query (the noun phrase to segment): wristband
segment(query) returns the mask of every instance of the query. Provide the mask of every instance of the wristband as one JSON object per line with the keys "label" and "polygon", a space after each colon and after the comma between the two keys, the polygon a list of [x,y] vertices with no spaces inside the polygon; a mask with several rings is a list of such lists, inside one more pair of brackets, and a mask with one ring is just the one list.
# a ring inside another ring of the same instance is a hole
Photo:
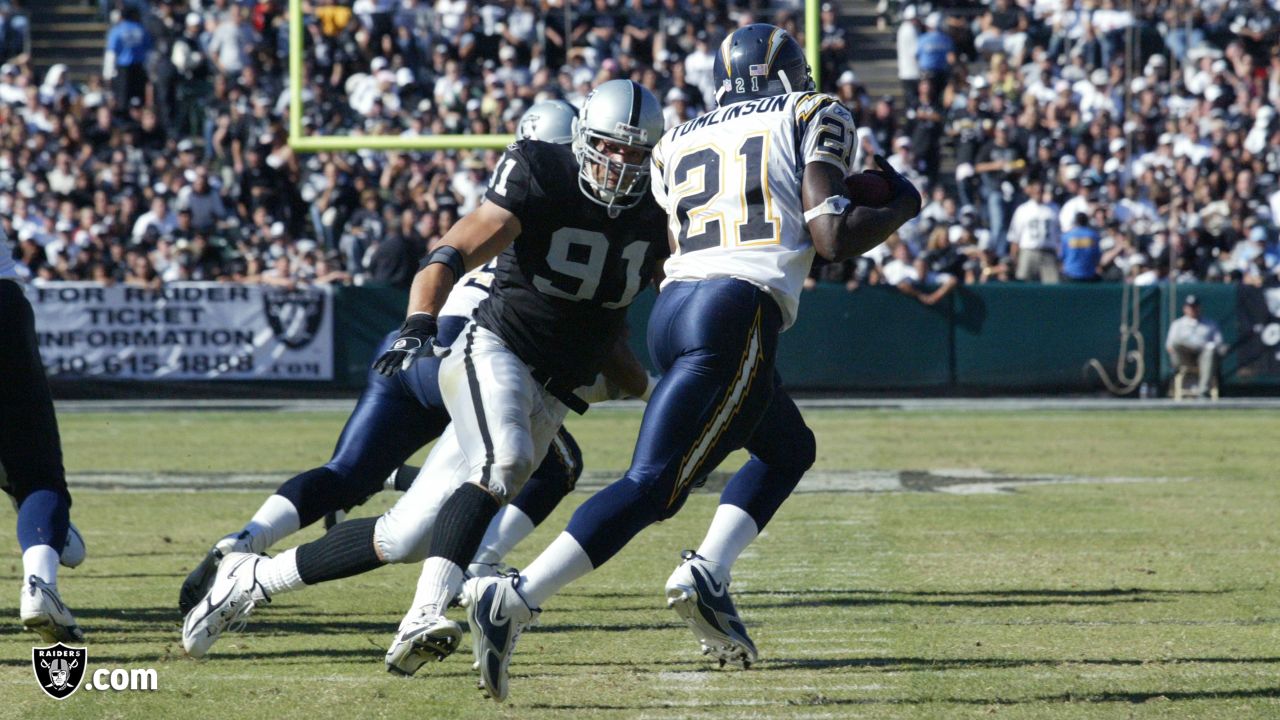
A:
{"label": "wristband", "polygon": [[424,331],[433,334],[437,331],[437,322],[435,317],[430,313],[423,311],[419,311],[410,314],[403,323],[401,327],[401,333],[407,330]]}
{"label": "wristband", "polygon": [[453,246],[445,245],[439,245],[427,256],[422,265],[422,270],[433,264],[443,264],[453,272],[455,282],[462,278],[466,271],[462,253]]}

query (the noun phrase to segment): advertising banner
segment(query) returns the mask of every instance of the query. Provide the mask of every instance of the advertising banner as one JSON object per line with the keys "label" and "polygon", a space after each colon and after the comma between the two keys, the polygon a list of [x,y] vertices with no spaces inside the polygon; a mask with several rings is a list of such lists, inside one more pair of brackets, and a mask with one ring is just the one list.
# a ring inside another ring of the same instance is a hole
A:
{"label": "advertising banner", "polygon": [[333,291],[327,287],[284,288],[207,282],[173,283],[157,290],[126,286],[104,287],[95,283],[66,282],[27,287],[26,291],[35,311],[38,342],[48,375],[65,379],[81,377],[139,380],[331,380],[333,376]]}

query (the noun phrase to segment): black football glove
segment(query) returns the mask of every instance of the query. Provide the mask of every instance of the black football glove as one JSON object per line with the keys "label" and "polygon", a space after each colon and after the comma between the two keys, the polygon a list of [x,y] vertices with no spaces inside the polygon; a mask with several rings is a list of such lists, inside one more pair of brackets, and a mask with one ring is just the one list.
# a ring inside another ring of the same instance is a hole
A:
{"label": "black football glove", "polygon": [[901,174],[882,156],[878,154],[873,157],[878,169],[867,171],[883,178],[890,183],[894,190],[893,204],[908,210],[908,218],[913,218],[921,212],[922,200],[919,190],[905,177]]}
{"label": "black football glove", "polygon": [[384,376],[391,377],[398,371],[407,370],[420,355],[434,352],[442,357],[448,353],[447,349],[437,347],[434,342],[438,327],[436,318],[428,313],[416,313],[405,320],[399,334],[388,350],[379,357],[372,366],[374,370]]}

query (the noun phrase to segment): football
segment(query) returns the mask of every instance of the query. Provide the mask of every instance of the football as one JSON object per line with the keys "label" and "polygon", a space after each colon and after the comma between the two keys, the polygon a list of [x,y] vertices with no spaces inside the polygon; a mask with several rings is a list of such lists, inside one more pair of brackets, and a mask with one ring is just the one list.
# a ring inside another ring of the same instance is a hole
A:
{"label": "football", "polygon": [[889,181],[879,175],[868,172],[863,172],[848,176],[845,180],[847,194],[854,205],[859,206],[880,207],[886,205],[893,199],[893,189]]}

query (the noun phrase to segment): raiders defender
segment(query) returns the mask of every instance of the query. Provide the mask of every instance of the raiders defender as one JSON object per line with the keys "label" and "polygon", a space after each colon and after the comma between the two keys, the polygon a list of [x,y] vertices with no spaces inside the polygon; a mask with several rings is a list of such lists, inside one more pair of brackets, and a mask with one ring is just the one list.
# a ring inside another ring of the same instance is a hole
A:
{"label": "raiders defender", "polygon": [[781,29],[759,23],[735,30],[722,44],[714,65],[720,108],[668,131],[653,152],[653,195],[668,214],[673,254],[664,267],[666,278],[649,322],[648,341],[653,358],[664,373],[646,409],[631,466],[624,477],[587,500],[575,513],[567,529],[519,576],[468,580],[464,592],[482,684],[497,701],[508,694],[507,667],[517,636],[540,613],[539,607],[559,589],[603,564],[646,526],[675,514],[693,488],[733,450],[745,446],[752,456],[726,487],[708,534],[696,553],[689,551],[666,585],[668,601],[691,626],[706,651],[725,661],[754,662],[757,653],[728,595],[731,564],[766,524],[814,459],[814,438],[773,368],[779,333],[795,321],[801,287],[816,250],[833,261],[859,255],[878,244],[919,210],[919,193],[878,159],[896,194],[890,207],[851,209],[843,187],[854,152],[855,127],[849,114],[834,98],[814,92],[802,49]]}
{"label": "raiders defender", "polygon": [[485,204],[454,228],[413,283],[410,314],[400,340],[375,366],[390,373],[409,366],[416,355],[437,351],[435,315],[464,269],[498,256],[494,292],[482,303],[464,333],[448,349],[440,371],[441,390],[455,424],[464,481],[440,509],[414,601],[391,645],[387,663],[433,645],[455,646],[461,627],[442,616],[446,603],[460,591],[466,567],[491,519],[522,487],[567,412],[587,409],[569,390],[594,378],[624,328],[626,309],[668,253],[664,215],[648,194],[648,157],[662,130],[661,107],[650,91],[627,79],[600,84],[588,97],[576,125],[572,147],[522,141],[510,147],[499,164]]}
{"label": "raiders defender", "polygon": [[[423,428],[403,428],[407,421],[429,420],[439,440],[407,493],[383,516],[341,522],[319,540],[285,551],[271,559],[233,550],[220,558],[206,590],[186,615],[183,632],[184,647],[192,657],[204,657],[226,628],[278,594],[376,569],[384,564],[420,561],[426,556],[427,544],[441,504],[466,477],[465,466],[437,388],[438,358],[426,357],[405,370],[387,377],[375,372],[369,387],[376,389],[365,412],[357,408],[339,445],[340,452],[348,435],[352,436],[347,457],[369,465],[377,462],[397,464],[422,444]],[[493,574],[496,563],[540,522],[572,488],[581,470],[580,450],[557,421],[546,457],[522,493],[490,524],[469,571],[476,575]],[[604,377],[570,395],[578,404],[629,395],[645,397],[654,383],[620,338],[601,349],[607,359],[601,365]],[[497,262],[468,273],[449,296],[441,314],[438,337],[456,336],[476,306],[488,298]],[[309,522],[313,522],[336,501],[318,493],[327,486],[349,498],[376,492],[387,470],[339,473],[326,465],[325,484],[311,486]],[[459,639],[458,635],[409,646],[388,657],[389,669],[412,674],[425,661],[452,653]],[[540,104],[538,123],[521,122],[522,135],[540,128],[552,139],[565,136],[563,123],[549,124],[547,119],[565,115],[558,105]],[[379,456],[385,453],[399,453],[388,459]],[[250,572],[240,571],[249,562]]]}
{"label": "raiders defender", "polygon": [[73,566],[83,557],[83,546],[68,520],[71,499],[66,482],[55,410],[36,339],[33,310],[18,282],[19,278],[9,238],[0,229],[0,478],[18,509],[17,534],[22,553],[23,579],[20,594],[20,617],[24,626],[35,632],[46,642],[84,642],[84,635],[57,590],[57,573],[59,562]]}
{"label": "raiders defender", "polygon": [[[268,498],[243,528],[220,539],[184,581],[179,592],[179,609],[185,617],[208,592],[222,558],[231,553],[261,553],[302,528],[366,501],[386,485],[405,491],[420,469],[401,466],[416,451],[441,435],[449,420],[436,380],[439,358],[426,358],[409,371],[390,378],[371,370],[366,386],[343,429],[329,462],[290,478]],[[581,455],[576,443],[563,428],[556,443],[562,452],[550,454],[530,479],[530,493],[522,493],[495,523],[476,560],[492,566],[550,513],[561,498],[572,489],[581,470]],[[517,138],[568,144],[577,110],[563,100],[548,100],[533,105],[518,122]],[[456,338],[477,305],[488,293],[493,276],[490,268],[476,268],[452,295],[439,323],[442,342]],[[343,527],[338,536],[315,542],[303,555],[332,556],[325,544],[334,543],[352,532],[371,532],[371,518]],[[398,330],[388,333],[375,356],[380,356],[400,334]],[[485,575],[486,568],[477,567],[472,572]],[[317,582],[316,575],[307,574],[306,580]]]}

